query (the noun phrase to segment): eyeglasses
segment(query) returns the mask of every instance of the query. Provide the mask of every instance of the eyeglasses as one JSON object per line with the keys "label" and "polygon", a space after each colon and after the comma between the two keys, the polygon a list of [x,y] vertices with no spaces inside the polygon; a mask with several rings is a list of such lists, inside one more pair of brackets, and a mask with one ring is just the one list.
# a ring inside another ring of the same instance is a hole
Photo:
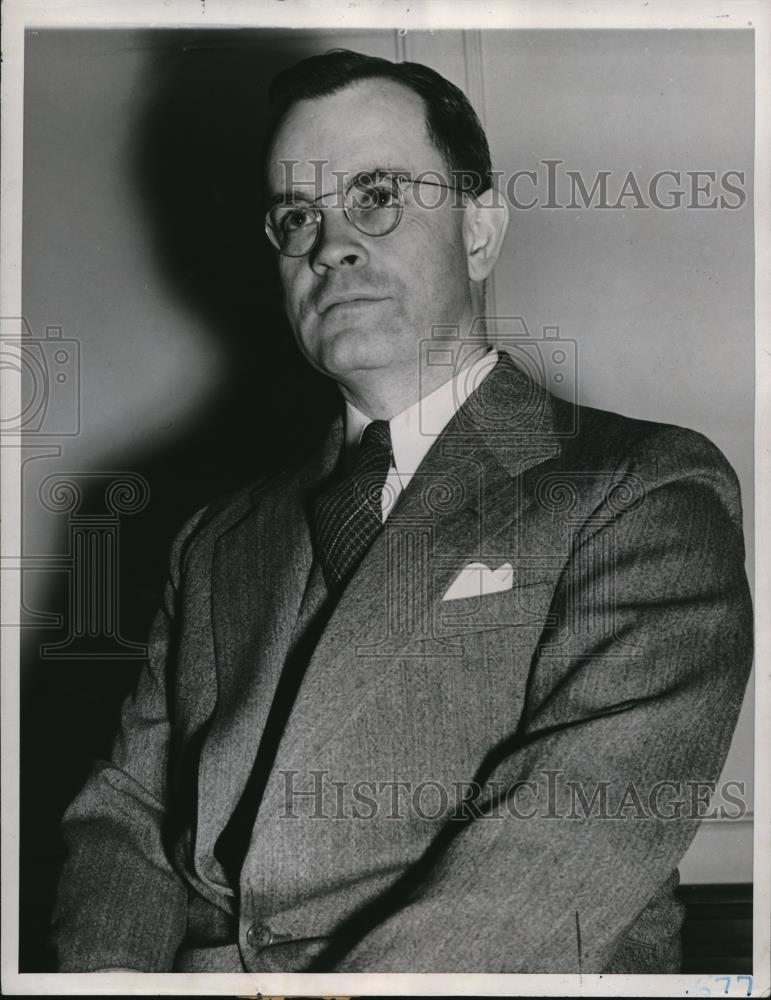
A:
{"label": "eyeglasses", "polygon": [[[386,236],[395,230],[401,220],[404,209],[404,185],[424,184],[451,190],[462,190],[454,186],[418,178],[412,179],[407,171],[375,171],[360,172],[354,176],[346,188],[342,206],[346,218],[359,232],[372,237]],[[283,256],[300,257],[310,254],[318,243],[321,233],[322,213],[316,203],[329,195],[322,195],[310,201],[288,199],[272,206],[266,213],[265,230],[270,242]]]}

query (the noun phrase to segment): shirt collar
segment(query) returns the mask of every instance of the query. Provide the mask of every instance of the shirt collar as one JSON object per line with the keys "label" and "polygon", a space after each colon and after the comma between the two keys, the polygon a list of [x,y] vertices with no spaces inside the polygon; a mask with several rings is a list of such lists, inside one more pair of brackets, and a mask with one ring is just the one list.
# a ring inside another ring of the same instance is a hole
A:
{"label": "shirt collar", "polygon": [[[467,362],[456,374],[427,395],[391,418],[389,422],[391,436],[394,466],[398,474],[410,476],[415,472],[433,443],[468,397],[481,383],[498,361],[498,354],[495,348],[490,348],[481,357],[469,358]],[[345,445],[348,452],[359,444],[362,433],[372,419],[346,400],[346,416]]]}

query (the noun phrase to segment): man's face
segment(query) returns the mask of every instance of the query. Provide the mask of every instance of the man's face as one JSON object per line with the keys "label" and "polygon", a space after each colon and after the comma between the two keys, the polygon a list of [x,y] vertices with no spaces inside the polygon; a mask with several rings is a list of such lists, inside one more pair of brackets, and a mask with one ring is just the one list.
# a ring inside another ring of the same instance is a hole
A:
{"label": "man's face", "polygon": [[466,324],[471,310],[469,278],[462,233],[462,211],[453,192],[421,185],[417,193],[408,183],[404,190],[404,212],[397,228],[388,235],[372,237],[359,232],[344,216],[340,192],[355,174],[377,168],[409,171],[412,177],[429,170],[428,179],[451,182],[446,164],[427,136],[423,100],[407,88],[387,80],[362,80],[333,95],[297,103],[282,124],[270,150],[268,179],[271,196],[287,194],[287,181],[296,198],[312,200],[329,193],[318,204],[323,216],[319,241],[309,255],[300,258],[278,257],[287,313],[300,347],[310,364],[346,386],[373,372],[409,382],[416,378],[419,340],[431,336],[432,324]]}

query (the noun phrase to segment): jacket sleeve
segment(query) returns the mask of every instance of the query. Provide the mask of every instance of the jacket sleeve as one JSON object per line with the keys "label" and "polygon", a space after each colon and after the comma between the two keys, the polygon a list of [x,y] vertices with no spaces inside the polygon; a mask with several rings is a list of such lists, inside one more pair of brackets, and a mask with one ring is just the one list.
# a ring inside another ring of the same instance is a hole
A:
{"label": "jacket sleeve", "polygon": [[180,584],[180,564],[185,545],[200,515],[196,515],[182,530],[174,543],[164,600],[151,628],[147,661],[140,674],[135,691],[122,706],[120,724],[110,760],[96,761],[87,782],[64,814],[62,829],[67,855],[59,883],[51,936],[59,971],[67,972],[117,968],[169,972],[186,927],[187,889],[169,862],[163,840],[170,724],[167,703],[166,678]]}
{"label": "jacket sleeve", "polygon": [[696,831],[709,785],[719,777],[737,718],[751,663],[751,611],[744,569],[739,490],[733,471],[715,447],[699,434],[666,427],[636,447],[601,502],[577,530],[552,603],[553,622],[543,634],[531,666],[524,719],[488,765],[474,810],[448,829],[387,899],[349,921],[316,967],[339,972],[599,972],[607,970],[616,945],[676,867]]}

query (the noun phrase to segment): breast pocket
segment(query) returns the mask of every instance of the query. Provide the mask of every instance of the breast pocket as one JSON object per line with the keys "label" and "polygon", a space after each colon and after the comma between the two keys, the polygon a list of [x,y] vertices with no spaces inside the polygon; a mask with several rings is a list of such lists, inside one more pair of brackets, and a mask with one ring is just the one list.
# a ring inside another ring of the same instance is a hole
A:
{"label": "breast pocket", "polygon": [[554,580],[542,580],[516,586],[508,590],[483,595],[438,601],[434,609],[434,636],[439,639],[516,627],[542,627],[549,624],[548,611],[554,588]]}

